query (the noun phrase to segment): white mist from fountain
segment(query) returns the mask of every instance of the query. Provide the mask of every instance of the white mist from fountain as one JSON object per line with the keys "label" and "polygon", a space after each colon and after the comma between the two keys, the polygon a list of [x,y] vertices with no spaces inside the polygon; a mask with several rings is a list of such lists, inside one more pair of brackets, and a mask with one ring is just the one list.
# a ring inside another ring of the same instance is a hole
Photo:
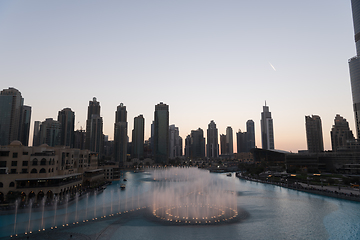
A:
{"label": "white mist from fountain", "polygon": [[221,179],[211,174],[207,171],[194,168],[172,168],[164,170],[154,170],[152,179],[158,183],[153,192],[152,214],[159,220],[170,223],[191,224],[214,224],[222,222],[228,222],[233,221],[238,218],[237,201],[235,191],[235,185],[229,181]]}

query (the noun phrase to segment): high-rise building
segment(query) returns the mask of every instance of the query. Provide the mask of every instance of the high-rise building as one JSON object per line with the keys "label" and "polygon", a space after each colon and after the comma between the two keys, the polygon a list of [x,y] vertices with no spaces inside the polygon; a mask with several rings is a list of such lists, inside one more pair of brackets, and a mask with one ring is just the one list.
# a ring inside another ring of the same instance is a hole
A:
{"label": "high-rise building", "polygon": [[322,128],[321,119],[320,117],[316,115],[311,115],[313,116],[305,116],[306,128],[307,143],[308,147],[308,152],[311,153],[315,153],[322,152],[324,151],[323,140]]}
{"label": "high-rise building", "polygon": [[86,133],[85,148],[94,152],[95,152],[99,153],[98,157],[101,157],[103,146],[104,139],[103,130],[103,120],[101,116],[100,118],[100,104],[94,96],[93,101],[89,101],[88,112],[88,117],[86,123]]}
{"label": "high-rise building", "polygon": [[355,124],[356,128],[357,138],[360,138],[360,1],[356,0],[351,0],[352,9],[353,21],[355,36],[356,49],[357,53],[355,57],[349,59],[349,66],[351,83],[353,103],[353,107],[355,118]]}
{"label": "high-rise building", "polygon": [[20,141],[24,146],[28,146],[29,138],[30,127],[31,121],[31,108],[32,107],[23,105],[22,110],[21,120],[20,133]]}
{"label": "high-rise building", "polygon": [[28,145],[29,129],[30,120],[31,114],[31,107],[23,105],[24,100],[21,95],[21,92],[14,88],[3,89],[0,93],[0,145],[8,145],[13,141],[18,140],[22,141],[22,145]]}
{"label": "high-rise building", "polygon": [[184,154],[186,158],[190,158],[191,156],[191,137],[192,136],[188,135],[187,136],[185,139],[185,143]]}
{"label": "high-rise building", "polygon": [[65,146],[70,146],[72,149],[74,146],[74,135],[75,117],[75,113],[69,108],[64,108],[64,109],[58,112],[58,120],[61,124],[62,129],[61,130],[61,136],[60,145]]}
{"label": "high-rise building", "polygon": [[218,130],[214,121],[212,119],[211,121],[208,125],[207,134],[207,143],[206,147],[207,151],[207,158],[211,158],[210,159],[219,157],[219,153],[218,134]]}
{"label": "high-rise building", "polygon": [[141,159],[144,158],[144,139],[145,121],[143,115],[140,115],[134,118],[134,128],[132,131],[132,157],[135,158]]}
{"label": "high-rise building", "polygon": [[248,152],[248,146],[247,137],[248,133],[247,132],[243,132],[239,129],[240,130],[236,133],[237,141],[237,153],[246,152]]}
{"label": "high-rise building", "polygon": [[174,124],[169,126],[169,159],[174,159],[178,157],[182,156],[182,139],[179,135],[179,128],[174,125]]}
{"label": "high-rise building", "polygon": [[124,167],[126,162],[127,156],[128,139],[127,130],[127,115],[126,106],[124,106],[122,102],[117,108],[117,110],[115,113],[114,135],[114,158],[115,162],[119,163],[119,167]]}
{"label": "high-rise building", "polygon": [[62,144],[60,144],[61,136],[61,123],[58,121],[56,121],[51,118],[47,118],[46,120],[41,123],[40,128],[39,134],[40,144],[46,144],[52,147],[58,146]]}
{"label": "high-rise building", "polygon": [[41,122],[39,121],[35,121],[34,124],[33,139],[32,147],[33,146],[39,146],[40,144],[40,126]]}
{"label": "high-rise building", "polygon": [[196,159],[205,158],[205,139],[203,135],[203,130],[200,128],[196,129],[198,130],[192,130],[190,135],[186,138],[186,156],[191,159]]}
{"label": "high-rise building", "polygon": [[153,151],[155,162],[159,163],[168,164],[169,148],[169,109],[168,105],[165,104],[161,102],[155,106],[154,119],[154,140],[153,144],[154,148],[154,153]]}
{"label": "high-rise building", "polygon": [[246,135],[247,147],[246,152],[251,152],[249,151],[253,148],[255,148],[255,130],[254,121],[250,119],[246,122],[246,126],[247,130]]}
{"label": "high-rise building", "polygon": [[233,131],[231,127],[229,125],[226,129],[226,139],[227,149],[227,153],[228,155],[232,155],[234,153],[233,150]]}
{"label": "high-rise building", "polygon": [[220,141],[221,155],[227,155],[228,150],[227,149],[228,144],[227,146],[226,136],[225,134],[221,134],[220,137]]}
{"label": "high-rise building", "polygon": [[354,141],[355,140],[352,132],[349,127],[349,123],[346,120],[346,119],[337,114],[334,120],[334,124],[330,133],[331,133],[331,137],[332,149],[334,152],[338,150],[338,148],[345,147],[346,147],[348,142],[350,141]]}
{"label": "high-rise building", "polygon": [[82,129],[74,131],[74,148],[83,150],[84,148],[85,150],[86,133],[86,131]]}
{"label": "high-rise building", "polygon": [[262,148],[265,149],[269,150],[270,149],[274,149],[274,139],[273,124],[273,120],[271,116],[271,112],[269,112],[269,107],[267,106],[265,101],[265,106],[263,106],[263,111],[261,114],[261,128],[262,144]]}

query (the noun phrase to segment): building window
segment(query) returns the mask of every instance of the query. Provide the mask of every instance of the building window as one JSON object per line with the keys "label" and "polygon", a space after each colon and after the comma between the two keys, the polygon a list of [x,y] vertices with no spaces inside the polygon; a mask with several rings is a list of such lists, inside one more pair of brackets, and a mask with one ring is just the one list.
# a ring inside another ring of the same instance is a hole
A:
{"label": "building window", "polygon": [[16,169],[11,169],[10,172],[10,174],[16,174],[16,172],[17,174]]}
{"label": "building window", "polygon": [[38,160],[35,158],[33,161],[32,166],[37,166],[38,164]]}
{"label": "building window", "polygon": [[6,169],[0,169],[0,174],[6,174]]}
{"label": "building window", "polygon": [[21,173],[26,174],[24,173],[28,173],[28,170],[26,169],[22,169]]}
{"label": "building window", "polygon": [[6,161],[0,161],[0,167],[6,167]]}
{"label": "building window", "polygon": [[9,151],[0,151],[0,157],[5,157],[9,156]]}
{"label": "building window", "polygon": [[28,166],[28,161],[23,161],[22,166]]}
{"label": "building window", "polygon": [[46,170],[43,168],[42,168],[39,173],[46,173]]}
{"label": "building window", "polygon": [[17,166],[17,161],[12,161],[11,166]]}
{"label": "building window", "polygon": [[14,182],[10,182],[9,187],[14,187],[15,185],[15,183]]}
{"label": "building window", "polygon": [[18,157],[18,153],[16,152],[13,153],[13,158],[17,158]]}
{"label": "building window", "polygon": [[43,165],[41,166],[46,165],[46,160],[47,159],[43,158],[40,163],[40,165]]}
{"label": "building window", "polygon": [[4,183],[0,182],[0,188],[3,188],[3,184]]}
{"label": "building window", "polygon": [[28,152],[23,152],[23,155],[28,155]]}
{"label": "building window", "polygon": [[37,173],[37,169],[33,168],[31,171],[31,173]]}

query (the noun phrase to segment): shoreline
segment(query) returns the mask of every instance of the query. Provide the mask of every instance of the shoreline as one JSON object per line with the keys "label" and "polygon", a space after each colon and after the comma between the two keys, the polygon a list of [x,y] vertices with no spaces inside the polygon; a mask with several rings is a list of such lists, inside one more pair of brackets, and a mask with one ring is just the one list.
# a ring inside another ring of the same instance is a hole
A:
{"label": "shoreline", "polygon": [[360,202],[360,194],[359,190],[355,190],[344,188],[338,190],[338,188],[334,186],[323,186],[323,187],[315,185],[309,185],[302,183],[292,184],[288,184],[276,182],[271,182],[253,178],[240,176],[241,175],[236,175],[237,178],[244,180],[266,184],[274,185],[298,191],[324,196],[340,199],[358,202]]}

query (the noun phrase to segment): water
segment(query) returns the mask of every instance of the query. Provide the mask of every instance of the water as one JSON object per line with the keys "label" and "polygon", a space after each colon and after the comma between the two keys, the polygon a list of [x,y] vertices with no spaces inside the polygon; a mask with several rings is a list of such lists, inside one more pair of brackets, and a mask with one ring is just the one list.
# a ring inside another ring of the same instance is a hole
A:
{"label": "water", "polygon": [[[225,238],[246,239],[360,239],[360,203],[326,197],[304,193],[275,186],[241,180],[221,174],[211,174],[227,190],[237,192],[228,199],[228,205],[238,207],[248,213],[247,217],[239,222],[209,226],[165,225],[161,222],[155,221],[145,213],[150,209],[129,212],[134,208],[143,207],[145,198],[152,202],[157,197],[149,194],[158,188],[159,184],[163,184],[163,190],[168,192],[181,191],[182,186],[186,187],[185,179],[164,183],[152,181],[151,176],[144,173],[128,173],[124,176],[128,179],[124,192],[119,189],[120,182],[115,182],[102,192],[95,195],[86,195],[78,200],[78,204],[74,201],[69,203],[67,207],[63,206],[44,212],[39,209],[18,210],[17,214],[9,215],[0,215],[0,237],[8,237],[16,231],[22,234],[31,230],[38,231],[44,223],[46,231],[50,231],[50,227],[56,225],[62,225],[63,220],[68,217],[67,221],[72,227],[65,227],[59,226],[56,234],[60,240],[63,233],[66,240],[69,232],[91,236],[91,234],[99,234],[106,227],[109,234],[98,239],[209,239],[221,239]],[[111,214],[111,209],[122,214],[100,219],[102,213]],[[72,225],[75,218],[80,219],[88,219],[89,222]],[[92,220],[96,211],[98,220]],[[205,202],[209,203],[210,199],[206,197]],[[180,190],[173,190],[177,185]],[[169,172],[165,177],[169,178]]]}

